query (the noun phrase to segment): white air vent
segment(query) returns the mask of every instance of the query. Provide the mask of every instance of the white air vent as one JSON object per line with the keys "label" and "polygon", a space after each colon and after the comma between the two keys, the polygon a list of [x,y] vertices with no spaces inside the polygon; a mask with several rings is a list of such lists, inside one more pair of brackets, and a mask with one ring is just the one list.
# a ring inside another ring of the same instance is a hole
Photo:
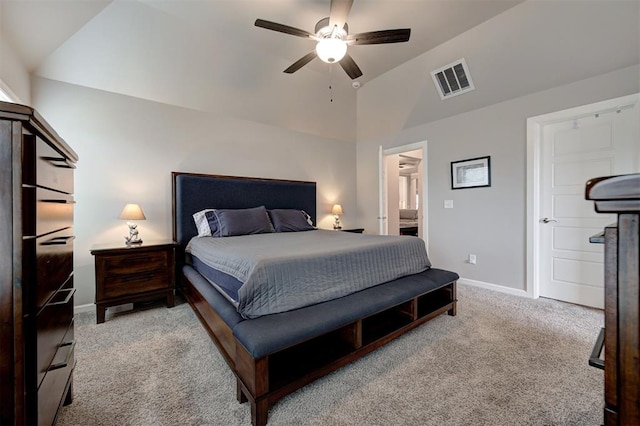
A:
{"label": "white air vent", "polygon": [[463,58],[446,66],[430,72],[441,99],[446,99],[471,91],[475,89],[465,60]]}

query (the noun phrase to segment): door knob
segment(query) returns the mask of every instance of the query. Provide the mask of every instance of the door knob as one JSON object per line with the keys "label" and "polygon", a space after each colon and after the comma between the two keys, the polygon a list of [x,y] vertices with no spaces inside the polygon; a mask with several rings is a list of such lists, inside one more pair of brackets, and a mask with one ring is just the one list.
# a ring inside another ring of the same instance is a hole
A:
{"label": "door knob", "polygon": [[545,223],[556,222],[558,221],[556,220],[550,219],[546,217],[542,219],[541,222]]}

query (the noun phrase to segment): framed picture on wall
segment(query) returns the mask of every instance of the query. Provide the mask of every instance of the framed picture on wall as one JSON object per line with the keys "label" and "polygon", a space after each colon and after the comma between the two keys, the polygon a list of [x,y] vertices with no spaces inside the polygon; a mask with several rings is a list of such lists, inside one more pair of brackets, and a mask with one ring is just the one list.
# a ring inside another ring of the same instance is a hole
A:
{"label": "framed picture on wall", "polygon": [[477,158],[452,162],[451,163],[451,183],[452,189],[460,189],[478,187],[491,187],[491,179],[490,156],[486,156]]}

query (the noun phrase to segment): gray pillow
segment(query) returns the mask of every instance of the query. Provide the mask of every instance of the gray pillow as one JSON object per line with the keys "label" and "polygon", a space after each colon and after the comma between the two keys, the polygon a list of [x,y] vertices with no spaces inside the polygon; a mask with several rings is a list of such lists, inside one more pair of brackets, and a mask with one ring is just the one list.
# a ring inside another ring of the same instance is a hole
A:
{"label": "gray pillow", "polygon": [[292,209],[273,209],[268,211],[270,218],[276,232],[295,232],[312,230],[317,229],[310,223],[309,216],[304,211]]}
{"label": "gray pillow", "polygon": [[237,236],[253,234],[270,233],[274,231],[266,209],[263,205],[259,207],[244,209],[216,209],[206,213],[211,231],[212,237],[220,237]]}

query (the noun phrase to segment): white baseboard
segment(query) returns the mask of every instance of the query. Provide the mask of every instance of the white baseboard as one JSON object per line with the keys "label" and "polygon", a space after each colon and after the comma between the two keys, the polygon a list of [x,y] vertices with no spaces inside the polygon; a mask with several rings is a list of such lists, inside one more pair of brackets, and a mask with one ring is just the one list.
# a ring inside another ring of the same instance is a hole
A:
{"label": "white baseboard", "polygon": [[74,306],[74,314],[82,313],[87,312],[95,312],[96,308],[95,304],[91,303],[90,304],[80,305]]}
{"label": "white baseboard", "polygon": [[[524,290],[515,289],[503,286],[465,278],[459,278],[458,283],[470,285],[504,293],[527,298],[531,298],[530,294]],[[74,306],[74,313],[76,314],[86,312],[95,312],[96,308],[95,304],[91,303],[89,304]],[[124,305],[110,308],[110,312],[114,313],[123,311],[132,310],[132,304],[126,304]]]}
{"label": "white baseboard", "polygon": [[[126,303],[124,304],[115,306],[111,306],[108,308],[110,314],[113,314],[126,311],[129,311],[133,309],[133,303]],[[79,305],[74,307],[74,314],[80,313],[87,312],[95,312],[96,308],[95,304],[87,304],[83,305]]]}
{"label": "white baseboard", "polygon": [[525,290],[515,289],[495,284],[464,278],[459,278],[458,283],[479,287],[499,292],[508,294],[527,298],[531,298],[531,295]]}
{"label": "white baseboard", "polygon": [[[129,311],[133,309],[133,303],[126,303],[124,304],[115,306],[111,306],[108,308],[110,314],[113,314],[126,311]],[[95,304],[87,304],[83,305],[74,306],[74,314],[82,313],[87,312],[96,312],[96,308]]]}

